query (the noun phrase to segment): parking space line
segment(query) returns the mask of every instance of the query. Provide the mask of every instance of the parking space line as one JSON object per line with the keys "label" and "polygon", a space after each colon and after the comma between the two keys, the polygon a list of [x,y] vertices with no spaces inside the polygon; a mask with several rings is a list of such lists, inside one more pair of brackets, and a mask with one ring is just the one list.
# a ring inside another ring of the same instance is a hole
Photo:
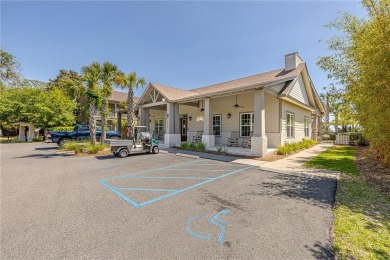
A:
{"label": "parking space line", "polygon": [[[213,172],[217,171],[215,172],[222,171],[231,171],[229,170],[216,170],[200,169],[194,169],[190,168],[186,169],[181,169],[172,168],[168,169],[165,169],[161,171],[215,171]],[[197,167],[197,164],[196,165]]]}
{"label": "parking space line", "polygon": [[113,192],[120,197],[132,205],[137,208],[139,208],[141,207],[140,204],[139,204],[126,196],[120,192],[116,189],[111,186],[104,181],[100,181],[99,183],[106,187],[108,189]]}
{"label": "parking space line", "polygon": [[131,176],[125,178],[142,179],[211,179],[213,178],[208,178],[193,176],[174,176],[134,176],[135,177]]}
{"label": "parking space line", "polygon": [[236,170],[226,174],[201,182],[185,188],[162,196],[145,202],[139,204],[140,206],[141,207],[161,200],[178,194],[189,190],[213,181],[232,175],[241,171],[243,171],[257,166],[249,166],[244,168]]}
{"label": "parking space line", "polygon": [[170,192],[174,192],[178,190],[164,189],[160,189],[144,188],[133,188],[117,187],[112,187],[118,190],[122,190],[139,191],[153,191]]}
{"label": "parking space line", "polygon": [[127,175],[119,176],[114,177],[101,180],[102,181],[107,181],[116,179],[121,178],[131,178],[133,176],[142,174],[151,172],[160,171],[166,169],[168,169],[182,165],[187,165],[195,163],[201,161],[205,161],[203,160],[199,160],[197,161],[189,162],[177,164],[172,166],[164,167],[156,169],[149,170]]}

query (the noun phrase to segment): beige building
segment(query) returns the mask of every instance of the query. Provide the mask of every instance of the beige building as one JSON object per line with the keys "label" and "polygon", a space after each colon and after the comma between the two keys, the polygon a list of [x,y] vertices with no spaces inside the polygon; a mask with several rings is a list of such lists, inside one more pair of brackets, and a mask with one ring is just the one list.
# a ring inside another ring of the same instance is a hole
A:
{"label": "beige building", "polygon": [[267,148],[275,148],[285,142],[300,141],[304,138],[317,138],[321,118],[324,111],[318,95],[309,75],[306,65],[297,53],[285,55],[285,67],[276,70],[195,89],[185,90],[154,83],[149,84],[138,101],[139,125],[146,125],[156,134],[164,138],[164,145],[168,147],[177,146],[183,141],[201,140],[209,150],[219,144],[224,145],[232,145],[232,140],[238,140],[238,146],[244,145],[254,154],[260,156],[267,154]]}

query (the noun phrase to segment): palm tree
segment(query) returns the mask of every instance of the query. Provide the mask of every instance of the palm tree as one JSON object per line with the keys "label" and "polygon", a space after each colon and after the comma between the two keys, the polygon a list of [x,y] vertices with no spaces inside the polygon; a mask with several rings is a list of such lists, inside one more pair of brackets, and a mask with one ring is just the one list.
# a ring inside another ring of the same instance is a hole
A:
{"label": "palm tree", "polygon": [[87,88],[86,94],[89,105],[89,110],[90,114],[89,119],[90,141],[94,146],[96,143],[96,120],[95,116],[96,114],[96,110],[100,105],[100,100],[101,100],[99,91],[99,87],[101,82],[101,78],[102,66],[97,62],[93,62],[88,66],[82,67],[82,72],[84,80],[86,84]]}
{"label": "palm tree", "polygon": [[128,140],[133,138],[134,126],[134,89],[137,89],[145,86],[146,82],[144,78],[142,77],[137,77],[136,72],[133,72],[126,75],[122,74],[119,78],[118,82],[121,88],[126,89],[128,89],[127,104],[127,126],[128,130],[127,132],[127,136]]}
{"label": "palm tree", "polygon": [[116,81],[119,70],[117,66],[109,62],[104,62],[102,66],[101,79],[102,83],[101,94],[102,103],[101,104],[101,125],[102,129],[101,136],[101,142],[103,142],[106,137],[106,119],[107,113],[108,99],[111,95],[113,90],[112,84]]}

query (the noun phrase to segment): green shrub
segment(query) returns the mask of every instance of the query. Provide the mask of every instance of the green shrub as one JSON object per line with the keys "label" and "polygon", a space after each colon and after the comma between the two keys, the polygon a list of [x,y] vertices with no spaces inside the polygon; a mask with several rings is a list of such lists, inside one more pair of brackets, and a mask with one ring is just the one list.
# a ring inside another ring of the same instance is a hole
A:
{"label": "green shrub", "polygon": [[188,150],[190,145],[190,143],[186,142],[182,142],[179,146],[180,149]]}
{"label": "green shrub", "polygon": [[369,144],[368,140],[366,138],[362,132],[350,132],[349,134],[348,132],[350,145],[368,146]]}
{"label": "green shrub", "polygon": [[226,153],[228,149],[228,147],[224,147],[223,145],[219,145],[218,147],[217,145],[217,152],[220,153]]}
{"label": "green shrub", "polygon": [[196,144],[194,143],[190,143],[188,149],[188,150],[195,151],[196,149]]}
{"label": "green shrub", "polygon": [[53,127],[48,129],[50,131],[57,131],[70,132],[74,130],[74,126],[61,126],[57,127]]}
{"label": "green shrub", "polygon": [[63,146],[61,146],[61,149],[71,151],[75,151],[75,153],[79,153],[83,151],[84,145],[80,143],[77,141],[67,141],[69,142],[65,142]]}
{"label": "green shrub", "polygon": [[195,146],[195,151],[202,152],[204,152],[206,147],[204,143],[198,142],[200,143],[196,143]]}
{"label": "green shrub", "polygon": [[96,154],[100,151],[104,150],[107,146],[107,145],[99,143],[96,143],[94,146],[92,143],[88,142],[85,145],[85,147],[86,151],[90,154]]}
{"label": "green shrub", "polygon": [[319,143],[318,142],[312,139],[308,139],[304,138],[301,142],[289,142],[291,143],[285,142],[286,143],[282,146],[278,146],[276,150],[276,153],[280,155],[287,155],[292,153],[296,151],[301,149],[305,149],[309,148],[315,144]]}
{"label": "green shrub", "polygon": [[9,138],[5,139],[7,138],[1,138],[0,141],[0,143],[20,143],[21,141],[20,142],[18,138],[13,138],[7,139]]}

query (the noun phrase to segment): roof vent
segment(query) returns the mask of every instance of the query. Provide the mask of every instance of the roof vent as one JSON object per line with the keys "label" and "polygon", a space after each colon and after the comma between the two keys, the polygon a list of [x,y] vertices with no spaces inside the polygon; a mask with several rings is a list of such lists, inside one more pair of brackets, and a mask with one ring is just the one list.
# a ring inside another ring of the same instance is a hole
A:
{"label": "roof vent", "polygon": [[289,54],[285,55],[285,70],[288,71],[296,69],[299,64],[302,63],[303,63],[303,61],[299,55],[298,52],[296,52]]}

